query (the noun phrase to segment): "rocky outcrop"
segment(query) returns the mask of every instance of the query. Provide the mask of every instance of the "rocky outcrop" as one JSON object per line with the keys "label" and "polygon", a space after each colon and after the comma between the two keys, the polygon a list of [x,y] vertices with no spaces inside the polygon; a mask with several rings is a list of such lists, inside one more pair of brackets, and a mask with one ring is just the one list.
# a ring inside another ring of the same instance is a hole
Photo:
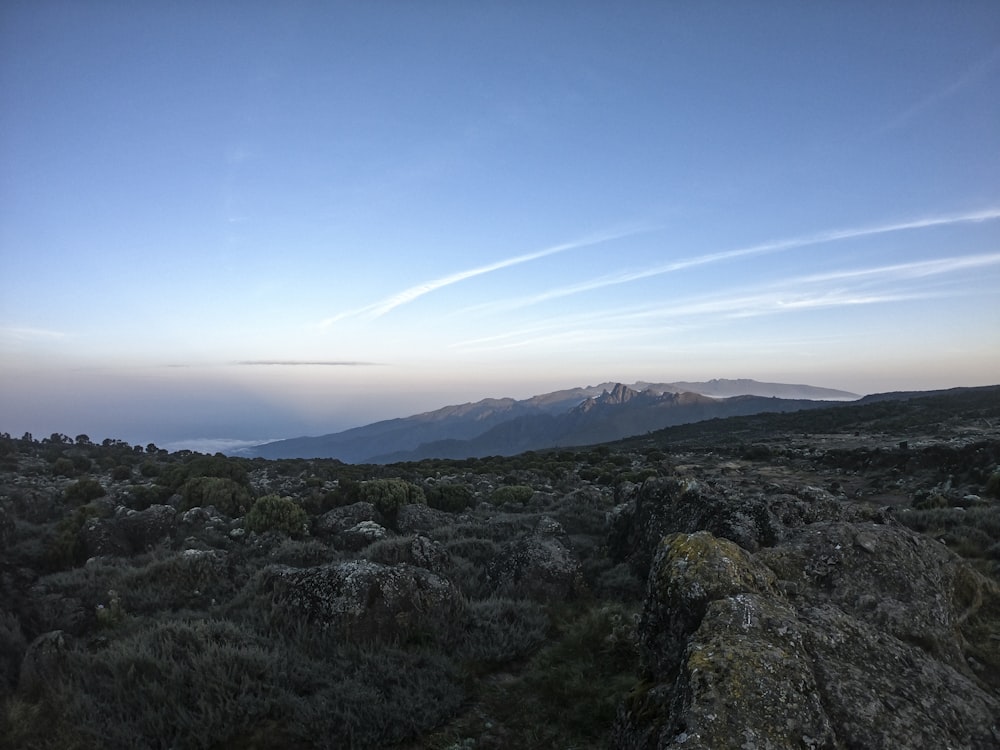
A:
{"label": "rocky outcrop", "polygon": [[291,621],[304,619],[321,627],[334,627],[355,639],[404,640],[424,629],[444,626],[459,617],[465,605],[460,593],[449,581],[425,569],[404,564],[389,566],[366,560],[355,560],[309,568],[273,567],[265,572],[263,583],[265,589],[272,592],[278,607]]}
{"label": "rocky outcrop", "polygon": [[127,556],[144,551],[172,535],[175,528],[177,511],[169,505],[151,505],[145,510],[137,511],[121,506],[116,509],[114,516],[102,519],[96,518],[87,522],[81,530],[81,538],[88,557],[99,556]]}
{"label": "rocky outcrop", "polygon": [[995,634],[981,628],[977,618],[1000,607],[1000,589],[940,545],[897,526],[833,521],[807,525],[785,534],[780,545],[753,553],[707,532],[670,534],[657,545],[639,631],[645,680],[621,705],[614,739],[618,748],[851,748],[946,747],[985,750],[1000,744],[1000,699],[984,677],[1000,664],[983,664],[977,675],[976,658],[995,651],[976,649]]}
{"label": "rocky outcrop", "polygon": [[706,530],[752,551],[777,544],[788,530],[821,520],[836,519],[858,521],[885,518],[877,510],[838,499],[829,492],[816,487],[772,488],[772,492],[746,492],[740,487],[724,483],[709,483],[686,478],[671,477],[648,479],[628,501],[618,506],[609,516],[609,555],[617,562],[627,562],[638,575],[646,577],[660,540],[670,533]]}
{"label": "rocky outcrop", "polygon": [[313,534],[319,538],[333,536],[354,526],[364,521],[375,521],[378,515],[374,505],[368,502],[358,502],[352,504],[331,509],[316,519],[313,529]]}
{"label": "rocky outcrop", "polygon": [[405,563],[428,569],[436,573],[443,573],[451,556],[441,543],[421,534],[410,537],[397,537],[390,542],[378,545],[374,545],[365,552],[366,557],[372,561],[390,565]]}
{"label": "rocky outcrop", "polygon": [[580,562],[570,549],[555,535],[548,533],[535,533],[504,544],[498,555],[487,565],[487,577],[497,594],[505,596],[520,596],[539,599],[544,601],[566,599],[582,592],[585,588]]}
{"label": "rocky outcrop", "polygon": [[389,534],[388,530],[374,521],[367,520],[360,522],[336,535],[333,540],[334,544],[340,549],[350,552],[356,552],[363,549],[373,543],[386,538]]}
{"label": "rocky outcrop", "polygon": [[395,528],[402,534],[408,534],[420,531],[427,531],[454,523],[455,519],[454,514],[432,508],[422,503],[411,503],[400,507],[397,512]]}

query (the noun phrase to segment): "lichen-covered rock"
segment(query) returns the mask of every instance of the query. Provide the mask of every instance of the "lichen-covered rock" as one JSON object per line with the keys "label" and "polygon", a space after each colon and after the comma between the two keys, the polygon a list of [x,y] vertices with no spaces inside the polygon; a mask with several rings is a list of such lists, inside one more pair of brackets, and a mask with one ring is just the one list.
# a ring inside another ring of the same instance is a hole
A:
{"label": "lichen-covered rock", "polygon": [[999,589],[937,543],[895,526],[833,522],[807,525],[784,537],[780,546],[752,553],[706,532],[672,535],[663,540],[653,561],[639,634],[645,680],[621,705],[613,737],[618,748],[715,750],[721,748],[845,748],[948,747],[984,750],[1000,744],[1000,702],[995,691],[969,667],[967,656],[976,639],[991,636],[971,627],[981,609],[995,612],[1000,605]]}
{"label": "lichen-covered rock", "polygon": [[646,576],[660,540],[669,533],[705,530],[719,537],[728,539],[749,550],[774,543],[780,534],[780,525],[772,515],[767,504],[759,497],[727,497],[720,491],[694,481],[671,478],[648,479],[630,502],[618,507],[610,517],[609,555],[618,562],[627,561],[637,574]]}
{"label": "lichen-covered rock", "polygon": [[774,593],[774,575],[768,568],[754,562],[748,553],[729,540],[717,538],[704,530],[690,535],[677,533],[663,539],[655,556],[649,578],[640,630],[646,666],[659,674],[672,674],[676,669],[689,637],[698,626],[711,602],[742,593]]}
{"label": "lichen-covered rock", "polygon": [[120,506],[112,517],[91,519],[86,522],[81,530],[81,537],[87,557],[104,556],[127,556],[144,551],[172,535],[176,527],[177,510],[167,505],[151,505],[145,510],[137,511]]}
{"label": "lichen-covered rock", "polygon": [[396,516],[395,527],[401,534],[408,534],[420,531],[429,531],[439,527],[449,525],[455,522],[454,514],[439,510],[420,503],[411,503],[399,507]]}
{"label": "lichen-covered rock", "polygon": [[388,567],[365,559],[308,568],[278,566],[268,569],[263,577],[263,586],[273,592],[276,603],[286,618],[307,620],[323,627],[335,627],[353,638],[388,640],[407,637],[426,629],[444,628],[463,613],[464,602],[458,590],[446,579],[426,569],[403,564]]}
{"label": "lichen-covered rock", "polygon": [[237,537],[241,536],[246,532],[240,527],[234,528],[234,523],[214,507],[213,505],[195,507],[179,514],[175,534],[183,539],[182,546],[186,548],[218,548],[225,549],[231,546],[230,541],[233,537],[233,532],[238,531]]}
{"label": "lichen-covered rock", "polygon": [[377,517],[377,512],[374,505],[368,502],[358,502],[350,505],[333,508],[316,519],[313,530],[314,536],[323,537],[333,536],[363,521],[375,521]]}
{"label": "lichen-covered rock", "polygon": [[505,596],[523,596],[545,600],[569,598],[583,591],[585,585],[579,560],[556,536],[533,534],[504,544],[499,553],[488,565],[487,574],[490,584],[496,593]]}
{"label": "lichen-covered rock", "polygon": [[364,553],[367,558],[373,561],[389,565],[405,563],[424,568],[439,573],[445,569],[450,559],[449,553],[441,543],[422,534],[417,534],[411,537],[398,537],[381,544],[375,544],[368,548]]}
{"label": "lichen-covered rock", "polygon": [[133,550],[137,552],[150,548],[166,538],[170,537],[175,529],[177,512],[175,508],[168,505],[160,505],[154,504],[141,511],[128,510],[118,519]]}
{"label": "lichen-covered rock", "polygon": [[884,630],[905,642],[917,645],[959,670],[972,676],[956,633],[982,600],[990,583],[943,545],[926,536],[919,535],[897,525],[830,523],[811,524],[787,535],[781,547],[763,550],[755,557],[770,567],[781,580],[783,588],[799,605],[832,603],[846,613]]}
{"label": "lichen-covered rock", "polygon": [[360,522],[336,535],[333,541],[338,548],[348,551],[355,552],[360,550],[375,542],[386,538],[389,533],[384,527],[374,521],[366,520]]}

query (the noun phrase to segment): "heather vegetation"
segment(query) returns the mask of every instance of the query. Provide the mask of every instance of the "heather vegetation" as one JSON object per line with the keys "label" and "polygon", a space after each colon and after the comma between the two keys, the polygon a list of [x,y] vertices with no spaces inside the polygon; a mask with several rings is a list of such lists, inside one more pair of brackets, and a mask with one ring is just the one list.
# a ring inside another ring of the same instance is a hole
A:
{"label": "heather vegetation", "polygon": [[[335,460],[268,460],[205,455],[65,436],[0,438],[0,742],[6,748],[277,748],[738,747],[749,740],[770,747],[877,746],[890,727],[903,747],[919,740],[989,748],[989,716],[1000,704],[1000,435],[1000,395],[994,390],[910,402],[895,401],[794,415],[756,416],[675,428],[609,445],[460,460],[433,459],[389,465],[348,465]],[[938,706],[911,730],[897,728],[907,710],[864,724],[853,701],[919,701],[923,679]],[[770,690],[801,709],[802,725],[789,728],[752,697]],[[910,684],[896,683],[882,662],[912,665]],[[755,716],[745,732],[726,738],[742,714]],[[859,652],[823,650],[843,635]],[[759,616],[772,624],[758,633],[753,626]]]}

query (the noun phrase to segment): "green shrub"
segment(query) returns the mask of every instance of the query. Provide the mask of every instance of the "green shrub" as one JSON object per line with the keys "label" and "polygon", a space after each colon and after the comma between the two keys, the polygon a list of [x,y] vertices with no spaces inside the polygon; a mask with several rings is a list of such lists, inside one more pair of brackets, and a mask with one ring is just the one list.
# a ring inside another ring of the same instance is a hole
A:
{"label": "green shrub", "polygon": [[160,473],[160,466],[155,462],[148,460],[140,465],[140,472],[142,476],[148,478],[157,477]]}
{"label": "green shrub", "polygon": [[246,488],[231,479],[215,477],[196,477],[186,481],[181,488],[182,501],[181,510],[187,510],[194,507],[214,506],[223,513],[235,517],[245,515],[250,505],[250,494]]}
{"label": "green shrub", "polygon": [[534,496],[534,490],[532,487],[525,485],[510,485],[499,487],[493,491],[490,497],[490,502],[496,505],[503,505],[508,503],[524,505]]}
{"label": "green shrub", "polygon": [[59,457],[53,462],[52,469],[52,475],[68,477],[76,476],[77,472],[72,460],[65,457]]}
{"label": "green shrub", "polygon": [[97,480],[90,478],[85,478],[67,486],[64,492],[65,499],[69,502],[77,504],[84,504],[103,496],[106,495],[106,490]]}
{"label": "green shrub", "polygon": [[273,530],[283,532],[291,536],[301,536],[306,530],[308,526],[308,517],[305,511],[290,498],[272,494],[259,497],[247,513],[244,522],[245,528],[250,531],[261,533]]}
{"label": "green shrub", "polygon": [[426,499],[421,488],[402,479],[378,479],[366,481],[356,485],[356,489],[358,500],[372,503],[381,514],[388,518],[393,518],[400,507],[409,504],[426,504]]}
{"label": "green shrub", "polygon": [[469,486],[462,484],[440,484],[425,490],[426,502],[430,507],[447,512],[461,512],[472,504],[473,492]]}
{"label": "green shrub", "polygon": [[154,504],[165,504],[174,493],[170,488],[158,485],[132,485],[127,487],[126,491],[123,497],[123,503],[128,507],[135,510],[143,510]]}
{"label": "green shrub", "polygon": [[115,481],[123,481],[129,479],[132,473],[131,468],[125,465],[118,465],[111,470],[111,478]]}

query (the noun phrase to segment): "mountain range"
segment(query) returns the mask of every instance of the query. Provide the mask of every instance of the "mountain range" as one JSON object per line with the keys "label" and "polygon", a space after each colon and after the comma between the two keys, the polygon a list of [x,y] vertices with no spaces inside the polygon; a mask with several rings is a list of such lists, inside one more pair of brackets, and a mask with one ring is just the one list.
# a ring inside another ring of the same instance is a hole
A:
{"label": "mountain range", "polygon": [[812,386],[766,383],[745,379],[733,380],[717,379],[705,382],[655,383],[607,383],[552,392],[521,400],[502,398],[450,406],[409,417],[392,419],[321,436],[286,439],[244,449],[240,455],[268,458],[334,458],[349,463],[386,463],[434,458],[460,458],[515,454],[523,451],[606,442],[670,426],[723,417],[818,408],[859,398],[855,393]]}

